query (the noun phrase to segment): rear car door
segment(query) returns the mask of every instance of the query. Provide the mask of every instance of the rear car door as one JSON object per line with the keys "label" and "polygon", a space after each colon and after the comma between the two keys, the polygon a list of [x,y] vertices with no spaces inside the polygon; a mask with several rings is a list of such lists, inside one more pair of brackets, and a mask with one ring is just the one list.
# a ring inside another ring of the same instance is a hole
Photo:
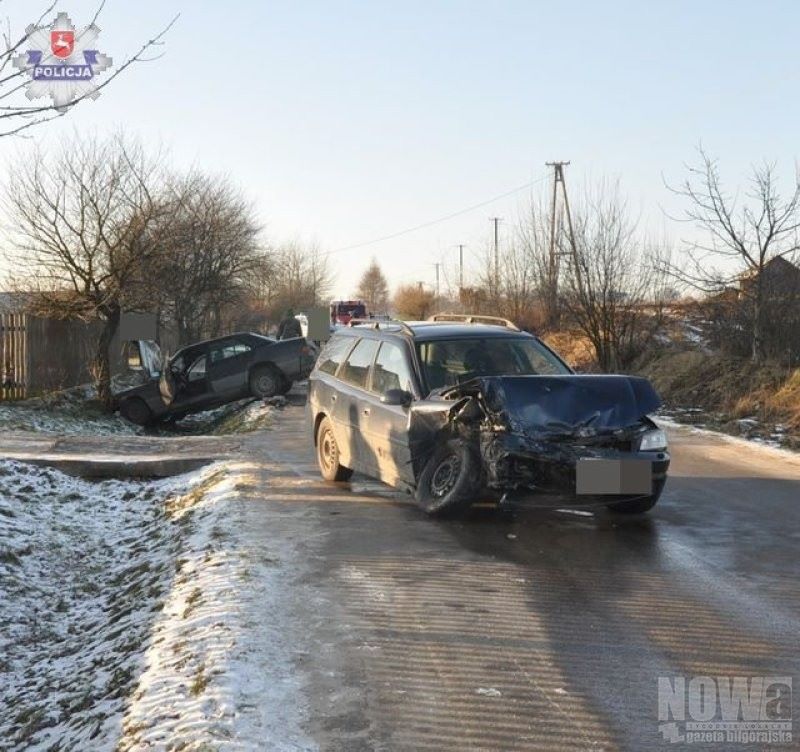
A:
{"label": "rear car door", "polygon": [[393,389],[400,389],[414,395],[416,391],[409,356],[405,348],[397,343],[383,341],[381,345],[373,366],[369,393],[365,397],[365,408],[361,410],[364,417],[363,424],[364,440],[369,450],[369,455],[375,458],[377,474],[383,482],[394,485],[402,481],[414,483],[408,428],[409,407],[400,405],[387,405],[380,401],[380,396]]}
{"label": "rear car door", "polygon": [[365,438],[366,421],[370,413],[369,395],[367,391],[372,363],[378,350],[379,341],[371,338],[362,338],[358,342],[340,368],[337,376],[339,380],[334,418],[339,424],[351,457],[351,467],[370,475],[377,475],[378,463]]}
{"label": "rear car door", "polygon": [[248,389],[248,369],[252,351],[252,346],[240,338],[228,338],[211,344],[209,348],[208,379],[211,389],[216,397],[232,399],[245,395]]}

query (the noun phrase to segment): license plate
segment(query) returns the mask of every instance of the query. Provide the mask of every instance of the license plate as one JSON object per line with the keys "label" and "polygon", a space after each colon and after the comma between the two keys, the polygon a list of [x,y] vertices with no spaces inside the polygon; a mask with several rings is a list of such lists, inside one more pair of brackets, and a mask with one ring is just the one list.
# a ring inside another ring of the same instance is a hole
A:
{"label": "license plate", "polygon": [[651,460],[635,459],[615,459],[583,458],[578,460],[576,467],[576,494],[581,495],[631,495],[652,493],[652,464]]}

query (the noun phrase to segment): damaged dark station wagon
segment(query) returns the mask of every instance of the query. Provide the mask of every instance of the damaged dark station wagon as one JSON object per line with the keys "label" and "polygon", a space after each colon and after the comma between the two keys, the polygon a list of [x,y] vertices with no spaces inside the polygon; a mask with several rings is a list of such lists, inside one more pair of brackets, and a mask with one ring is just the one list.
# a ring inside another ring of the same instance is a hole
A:
{"label": "damaged dark station wagon", "polygon": [[542,341],[504,320],[483,316],[440,315],[423,322],[356,322],[336,332],[322,351],[309,381],[308,411],[319,468],[325,480],[347,481],[354,470],[415,494],[420,506],[431,515],[466,510],[474,501],[491,499],[544,506],[606,506],[619,513],[643,513],[655,505],[665,485],[670,460],[665,434],[648,416],[662,404],[647,379],[620,375],[577,375]]}

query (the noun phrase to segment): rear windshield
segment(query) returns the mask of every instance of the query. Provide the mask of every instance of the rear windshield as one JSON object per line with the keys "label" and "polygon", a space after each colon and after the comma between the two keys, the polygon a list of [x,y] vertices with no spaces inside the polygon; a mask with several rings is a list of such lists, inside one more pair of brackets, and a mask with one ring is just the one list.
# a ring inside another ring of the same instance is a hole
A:
{"label": "rear windshield", "polygon": [[417,343],[417,350],[421,368],[429,390],[452,386],[479,376],[522,375],[550,375],[567,374],[571,371],[551,352],[536,340],[526,337],[491,337],[487,338],[463,338],[451,340],[440,340]]}

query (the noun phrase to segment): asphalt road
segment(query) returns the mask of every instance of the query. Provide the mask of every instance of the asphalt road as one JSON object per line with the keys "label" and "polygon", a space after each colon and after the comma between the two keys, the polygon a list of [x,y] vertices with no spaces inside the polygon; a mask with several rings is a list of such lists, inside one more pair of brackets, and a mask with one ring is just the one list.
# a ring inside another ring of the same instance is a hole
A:
{"label": "asphalt road", "polygon": [[[248,512],[253,539],[279,538],[294,547],[303,563],[294,576],[297,667],[310,697],[311,734],[324,750],[405,750],[704,749],[706,745],[667,741],[658,726],[658,677],[790,676],[800,685],[800,459],[683,429],[672,431],[673,466],[665,494],[654,511],[638,519],[621,518],[604,512],[522,511],[509,515],[478,508],[462,521],[431,521],[405,496],[357,476],[351,484],[326,484],[319,480],[299,404],[286,408],[273,429],[250,439],[249,450],[261,467]],[[712,749],[765,749],[766,745],[717,744]],[[793,747],[800,748],[800,724],[795,723]]]}

